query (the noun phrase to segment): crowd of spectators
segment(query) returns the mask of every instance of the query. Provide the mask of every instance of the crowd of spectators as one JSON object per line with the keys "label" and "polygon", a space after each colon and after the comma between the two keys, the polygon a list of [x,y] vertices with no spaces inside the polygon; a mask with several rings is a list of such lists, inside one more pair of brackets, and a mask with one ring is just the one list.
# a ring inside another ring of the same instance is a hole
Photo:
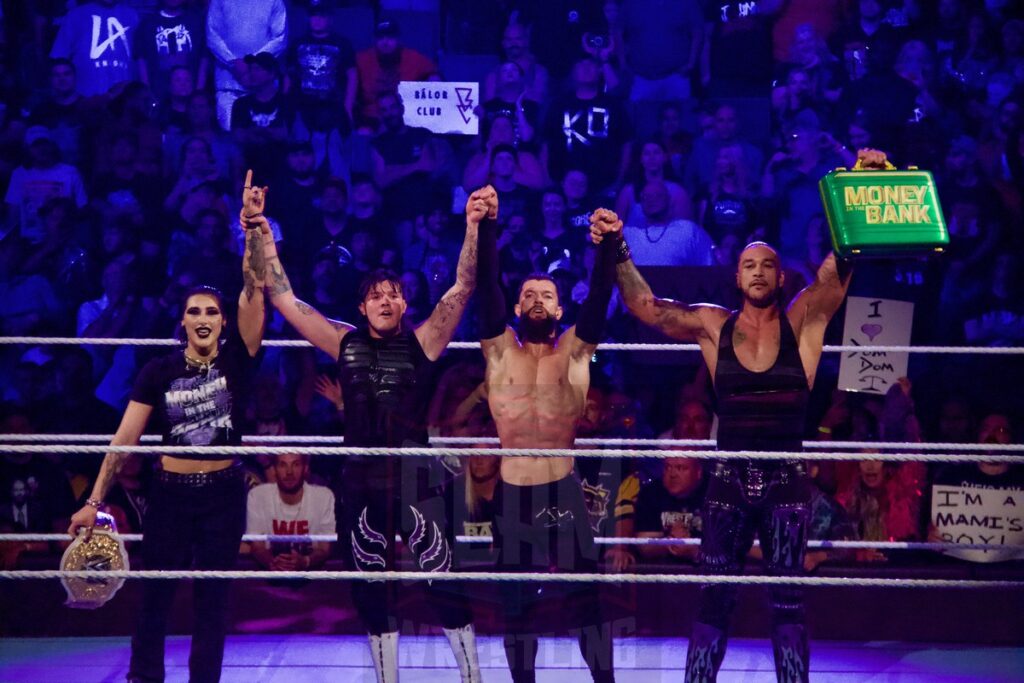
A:
{"label": "crowd of spectators", "polygon": [[[528,272],[549,272],[558,282],[568,325],[585,294],[594,255],[587,241],[588,215],[600,205],[618,211],[636,261],[657,283],[675,280],[678,294],[735,306],[729,280],[742,245],[759,238],[778,246],[787,274],[786,297],[811,281],[830,244],[817,181],[833,168],[852,165],[858,148],[881,148],[897,166],[933,170],[951,238],[944,256],[859,262],[850,294],[912,301],[914,344],[1024,346],[1024,113],[1024,6],[1019,2],[888,0],[523,0],[404,3],[315,0],[51,0],[0,5],[0,181],[5,200],[0,242],[0,336],[171,337],[182,293],[199,282],[238,291],[241,241],[234,218],[245,168],[271,190],[266,209],[298,293],[326,315],[358,323],[356,288],[362,275],[382,265],[400,272],[411,324],[422,321],[455,277],[465,195],[486,182],[498,190],[502,282],[511,294]],[[1012,443],[1024,370],[1017,356],[912,356],[908,378],[882,397],[834,391],[839,359],[826,355],[816,384],[808,438],[830,439]],[[2,433],[113,433],[137,371],[154,351],[141,346],[10,346],[1,349]],[[872,461],[816,464],[815,539],[920,540],[938,537],[928,523],[932,483],[1022,490],[1020,469],[986,464],[946,469]],[[709,438],[713,429],[713,392],[696,356],[599,353],[581,436]],[[683,454],[664,463],[609,458],[578,463],[595,529],[602,535],[700,537],[701,465]],[[269,349],[252,394],[246,433],[274,436],[339,433],[345,403],[329,360],[308,350]],[[336,460],[284,456],[251,460],[250,532],[333,533],[331,507],[343,505]],[[96,458],[4,455],[0,475],[0,530],[60,531],[96,472]],[[406,124],[398,82],[431,79],[480,81],[479,136],[439,135]],[[473,354],[452,351],[441,364],[430,426],[433,435],[492,436],[494,429],[478,391],[482,362]],[[470,458],[450,487],[457,533],[485,536],[497,470],[495,458]],[[120,472],[109,500],[122,530],[139,531],[151,466],[140,457]],[[332,550],[318,544],[251,548],[253,559],[270,568],[318,567]],[[693,562],[692,546],[651,546],[639,554],[624,546],[608,550],[608,563],[620,568],[642,561]],[[609,339],[646,340],[613,299]],[[885,561],[890,554],[809,553],[809,567],[828,561]],[[4,544],[4,565],[46,545]],[[294,336],[276,314],[269,320],[268,337]],[[474,339],[472,314],[458,336]],[[842,312],[827,339],[839,342]]]}

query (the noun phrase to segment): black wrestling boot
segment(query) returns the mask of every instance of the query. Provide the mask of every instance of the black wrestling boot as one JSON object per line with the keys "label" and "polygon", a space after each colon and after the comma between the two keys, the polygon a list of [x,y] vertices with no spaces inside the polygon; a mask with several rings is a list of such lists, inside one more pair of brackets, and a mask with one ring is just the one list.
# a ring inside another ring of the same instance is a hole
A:
{"label": "black wrestling boot", "polygon": [[802,624],[781,624],[773,627],[772,634],[772,641],[777,679],[778,683],[808,683],[809,677],[809,647],[806,627]]}
{"label": "black wrestling boot", "polygon": [[688,648],[685,675],[685,683],[714,683],[725,654],[727,639],[725,632],[711,625],[699,622],[694,622]]}

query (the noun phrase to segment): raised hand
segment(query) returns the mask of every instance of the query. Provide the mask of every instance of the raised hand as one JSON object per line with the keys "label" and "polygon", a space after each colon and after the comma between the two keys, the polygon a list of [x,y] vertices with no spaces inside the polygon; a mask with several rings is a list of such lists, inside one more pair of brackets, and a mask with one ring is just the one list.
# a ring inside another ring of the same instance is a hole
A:
{"label": "raised hand", "polygon": [[315,381],[314,389],[320,395],[335,405],[338,410],[344,410],[344,404],[341,386],[337,379],[333,379],[326,375],[319,375]]}
{"label": "raised hand", "polygon": [[497,218],[498,203],[497,194],[492,186],[487,185],[471,193],[467,201],[466,208],[467,221],[471,223],[478,224],[485,218]]}
{"label": "raised hand", "polygon": [[268,187],[253,186],[252,179],[253,174],[251,168],[247,172],[243,189],[243,195],[242,199],[243,205],[242,213],[243,217],[247,222],[259,217],[263,216],[266,195],[268,191]]}
{"label": "raised hand", "polygon": [[605,235],[617,236],[621,234],[623,224],[615,212],[601,207],[594,211],[590,217],[590,226],[591,238],[594,244],[600,244],[603,240]]}

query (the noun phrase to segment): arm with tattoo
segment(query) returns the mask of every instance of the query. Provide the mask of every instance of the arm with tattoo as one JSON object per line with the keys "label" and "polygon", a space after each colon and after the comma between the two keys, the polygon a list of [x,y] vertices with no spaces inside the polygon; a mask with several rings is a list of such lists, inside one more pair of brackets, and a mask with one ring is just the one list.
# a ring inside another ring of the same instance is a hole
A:
{"label": "arm with tattoo", "polygon": [[[468,304],[469,299],[476,287],[477,276],[479,220],[467,211],[467,220],[466,233],[456,269],[456,282],[441,298],[428,318],[414,331],[426,356],[434,361],[438,358],[451,340]],[[470,199],[472,203],[479,193],[475,193]]]}
{"label": "arm with tattoo", "polygon": [[713,313],[718,316],[724,313],[724,309],[706,304],[686,304],[656,297],[631,259],[617,265],[616,271],[617,281],[624,301],[630,313],[644,323],[657,329],[668,336],[681,341],[695,341],[706,334],[704,312]]}
{"label": "arm with tattoo", "polygon": [[497,193],[492,187],[486,186],[471,194],[466,204],[466,233],[456,271],[456,283],[443,296],[428,319],[415,332],[427,356],[432,359],[438,358],[451,339],[465,311],[470,297],[477,286],[479,263],[479,240],[482,222],[491,221],[497,216],[498,206]]}
{"label": "arm with tattoo", "polygon": [[[97,507],[105,498],[128,458],[137,457],[129,453],[111,452],[106,454],[91,492],[88,503],[72,516],[68,531],[71,536],[75,536],[80,528],[84,528],[89,533],[96,522]],[[110,446],[130,446],[138,444],[153,409],[151,405],[130,400],[118,429],[111,442]]]}
{"label": "arm with tattoo", "polygon": [[266,316],[264,290],[267,274],[264,241],[268,238],[272,243],[273,237],[268,231],[266,235],[259,229],[246,229],[245,234],[245,249],[243,257],[243,291],[239,298],[238,317],[238,330],[250,354],[254,356],[260,347],[264,333]]}
{"label": "arm with tattoo", "polygon": [[245,243],[242,266],[243,276],[243,290],[239,298],[238,319],[238,331],[251,356],[255,356],[261,345],[265,327],[265,304],[263,290],[266,278],[266,264],[263,244],[267,241],[273,242],[273,236],[266,220],[263,216],[267,187],[252,186],[252,169],[246,175],[243,191],[240,223],[245,235]]}
{"label": "arm with tattoo", "polygon": [[852,264],[849,260],[836,258],[835,254],[829,254],[818,269],[815,280],[795,297],[790,308],[803,309],[804,320],[827,323],[840,307],[847,293],[850,284],[852,272]]}
{"label": "arm with tattoo", "polygon": [[[263,252],[266,272],[265,287],[274,306],[303,338],[335,359],[339,356],[341,338],[355,327],[346,323],[327,318],[310,305],[296,297],[276,248],[276,244],[272,238],[264,241]],[[262,216],[257,221],[267,221]]]}

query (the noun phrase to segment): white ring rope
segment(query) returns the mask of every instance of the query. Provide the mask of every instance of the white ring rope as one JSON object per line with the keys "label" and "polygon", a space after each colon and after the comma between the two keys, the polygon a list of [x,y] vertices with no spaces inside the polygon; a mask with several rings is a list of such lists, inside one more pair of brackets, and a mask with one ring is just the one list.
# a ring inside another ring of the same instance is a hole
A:
{"label": "white ring rope", "polygon": [[[823,352],[854,353],[865,351],[891,353],[966,354],[989,355],[1024,355],[1024,347],[948,346],[866,345],[826,345]],[[0,338],[0,345],[97,345],[180,346],[182,342],[176,339],[69,337],[11,336]],[[651,343],[631,343],[610,342],[599,344],[598,351],[700,351],[698,344]],[[311,343],[304,340],[293,340],[276,339],[263,341],[263,345],[269,347],[313,347]],[[480,342],[449,342],[448,349],[480,349]]]}
{"label": "white ring rope", "polygon": [[99,571],[31,570],[0,570],[0,579],[41,579],[70,578],[94,580],[105,579],[150,579],[167,580],[190,579],[301,579],[316,580],[461,581],[601,583],[731,584],[736,585],[775,585],[904,588],[955,588],[1024,589],[1024,581],[937,579],[734,575],[642,574],[492,572],[423,572],[403,571],[381,572],[346,571],[303,571],[172,570]]}
{"label": "white ring rope", "polygon": [[233,456],[285,454],[302,454],[332,456],[374,456],[423,457],[458,456],[569,457],[601,458],[614,457],[637,458],[690,458],[719,460],[740,459],[758,461],[796,460],[855,461],[869,460],[897,462],[975,462],[1024,464],[1024,455],[991,454],[905,453],[880,453],[846,452],[812,453],[797,451],[766,451],[668,450],[606,449],[468,448],[409,448],[286,446],[111,446],[96,445],[18,444],[14,445],[0,445],[0,452],[11,454],[88,454],[129,453],[180,456],[199,454]]}
{"label": "white ring rope", "polygon": [[[803,441],[803,447],[810,449],[863,449],[945,451],[999,453],[1024,453],[1024,444],[989,444],[944,442],[928,443],[906,442],[840,441]],[[647,446],[713,448],[717,441],[707,439],[596,438],[579,438],[574,441],[577,446]],[[109,443],[113,438],[112,434],[0,434],[0,453],[5,443],[61,443],[88,442]],[[289,443],[304,444],[344,444],[344,437],[319,435],[282,435],[278,436],[242,436],[243,443],[281,445]],[[497,437],[431,437],[430,443],[440,445],[460,445],[501,444]],[[161,443],[162,436],[150,434],[142,436],[142,443]]]}
{"label": "white ring rope", "polygon": [[[1024,546],[978,543],[910,542],[872,541],[839,541],[809,540],[806,547],[812,549],[868,549],[891,550],[1012,550],[1017,549],[1024,553]],[[700,538],[620,537],[594,537],[597,545],[610,545],[701,546]],[[244,534],[242,542],[335,542],[339,540],[337,534],[285,535],[266,534]],[[55,533],[0,533],[0,542],[68,542],[72,539],[67,534]],[[476,544],[488,544],[494,540],[489,536],[460,536],[455,536],[457,543]],[[124,542],[143,541],[143,534],[112,534]],[[754,545],[759,546],[760,542],[755,540]]]}

